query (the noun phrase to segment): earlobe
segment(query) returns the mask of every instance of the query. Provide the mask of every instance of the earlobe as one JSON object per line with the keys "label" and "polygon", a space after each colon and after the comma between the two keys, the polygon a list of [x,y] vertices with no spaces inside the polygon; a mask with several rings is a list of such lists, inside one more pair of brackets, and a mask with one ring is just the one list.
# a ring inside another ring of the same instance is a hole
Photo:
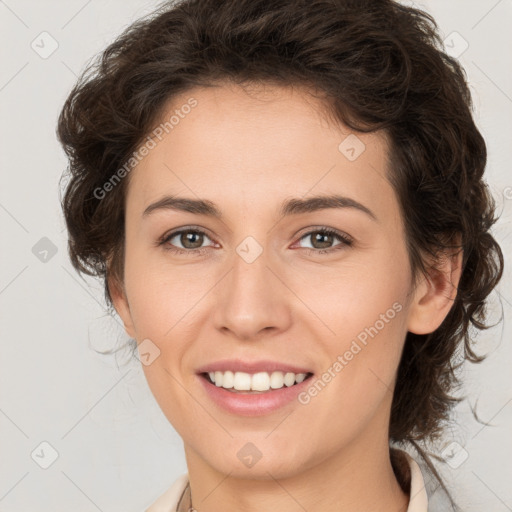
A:
{"label": "earlobe", "polygon": [[115,278],[109,277],[108,282],[109,293],[111,297],[115,310],[123,322],[125,330],[130,338],[135,338],[135,329],[134,329],[129,306],[123,286]]}
{"label": "earlobe", "polygon": [[445,253],[436,259],[436,264],[431,266],[427,276],[423,276],[415,289],[413,299],[409,309],[408,326],[408,331],[417,334],[427,334],[436,330],[443,322],[453,305],[457,294],[462,268],[462,248]]}

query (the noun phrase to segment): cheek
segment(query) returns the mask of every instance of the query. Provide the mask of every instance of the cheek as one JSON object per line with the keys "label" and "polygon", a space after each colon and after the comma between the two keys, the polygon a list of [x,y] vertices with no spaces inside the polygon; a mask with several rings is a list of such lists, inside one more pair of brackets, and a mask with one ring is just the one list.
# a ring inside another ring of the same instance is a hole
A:
{"label": "cheek", "polygon": [[407,329],[407,297],[410,277],[405,254],[396,255],[395,260],[391,262],[390,255],[378,255],[344,267],[338,272],[317,280],[317,276],[308,278],[308,282],[302,281],[302,298],[319,317],[321,322],[316,321],[317,342],[329,357],[325,370],[331,373],[324,378],[333,380],[332,390],[337,390],[330,398],[341,407],[359,410],[364,406],[360,401],[363,396],[369,404],[374,399],[378,402],[393,384],[395,373],[398,366]]}
{"label": "cheek", "polygon": [[201,267],[196,265],[178,265],[169,263],[163,254],[158,250],[145,251],[138,247],[134,247],[130,250],[127,243],[127,253],[125,263],[125,286],[130,305],[132,319],[135,329],[139,336],[161,340],[171,335],[173,329],[179,329],[179,324],[186,324],[193,315],[194,308],[205,292],[208,277]]}
{"label": "cheek", "polygon": [[323,371],[310,386],[303,398],[309,411],[305,418],[311,430],[322,431],[326,438],[339,439],[341,444],[350,442],[350,438],[363,430],[376,414],[385,416],[391,405],[396,373],[399,363],[405,335],[405,321],[406,309],[400,300],[393,300],[398,294],[382,294],[379,301],[375,300],[357,301],[352,315],[336,315],[336,307],[332,312],[330,322],[336,334],[319,338],[319,353],[324,352],[327,356]]}
{"label": "cheek", "polygon": [[[297,295],[316,317],[319,325],[324,324],[323,331],[317,330],[324,334],[325,339],[349,340],[355,337],[361,332],[377,323],[378,330],[383,330],[383,322],[395,324],[393,328],[397,327],[396,319],[401,319],[404,315],[399,315],[397,309],[405,309],[405,299],[409,290],[410,276],[404,270],[407,266],[403,259],[397,258],[394,265],[389,262],[390,255],[374,257],[361,258],[356,262],[352,261],[345,263],[337,268],[323,269],[317,272],[304,273],[298,278],[292,273],[287,277]],[[394,303],[400,304],[393,308]]]}

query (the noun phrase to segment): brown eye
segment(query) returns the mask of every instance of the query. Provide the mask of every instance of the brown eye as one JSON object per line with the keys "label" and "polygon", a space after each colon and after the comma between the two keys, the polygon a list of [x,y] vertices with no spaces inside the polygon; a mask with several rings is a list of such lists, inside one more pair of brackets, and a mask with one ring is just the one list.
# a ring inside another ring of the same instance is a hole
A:
{"label": "brown eye", "polygon": [[177,236],[179,236],[179,240],[183,247],[187,249],[195,249],[201,247],[204,239],[203,235],[197,232],[192,232],[183,232]]}
{"label": "brown eye", "polygon": [[[304,248],[313,252],[315,249],[320,253],[328,252],[330,250],[335,250],[352,244],[352,239],[345,235],[331,229],[324,228],[309,232],[302,236],[300,240],[310,240],[310,246],[301,246]],[[337,239],[339,243],[335,243]]]}
{"label": "brown eye", "polygon": [[317,232],[312,235],[310,235],[313,247],[318,249],[322,249],[329,248],[332,244],[334,240],[334,235],[322,232]]}
{"label": "brown eye", "polygon": [[170,250],[183,253],[196,251],[197,252],[208,247],[209,246],[203,247],[205,240],[210,240],[208,236],[204,232],[197,230],[188,229],[173,232],[163,238],[160,243]]}

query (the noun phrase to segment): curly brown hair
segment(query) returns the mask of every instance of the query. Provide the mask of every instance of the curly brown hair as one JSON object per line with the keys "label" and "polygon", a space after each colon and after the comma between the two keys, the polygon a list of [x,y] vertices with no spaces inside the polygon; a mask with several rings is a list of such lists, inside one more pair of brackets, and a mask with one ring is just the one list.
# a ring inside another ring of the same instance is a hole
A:
{"label": "curly brown hair", "polygon": [[450,395],[459,383],[453,354],[462,346],[465,359],[478,363],[484,358],[473,353],[471,328],[486,329],[486,299],[503,275],[503,255],[489,228],[496,222],[494,202],[482,177],[486,163],[486,145],[472,118],[472,102],[464,71],[458,61],[445,53],[435,20],[427,13],[389,0],[187,0],[163,4],[150,14],[129,26],[97,59],[87,65],[63,106],[56,133],[69,159],[68,180],[62,202],[69,235],[69,255],[76,270],[103,278],[107,304],[112,305],[108,278],[122,282],[124,253],[124,207],[129,175],[105,194],[98,194],[150,133],[169,99],[196,86],[208,87],[228,80],[240,84],[263,83],[299,86],[321,92],[328,117],[362,133],[382,130],[389,136],[390,180],[398,198],[406,230],[406,240],[413,276],[428,272],[424,254],[437,255],[454,247],[464,251],[462,272],[454,304],[441,326],[429,335],[407,334],[393,397],[389,434],[391,442],[400,443],[434,440],[440,436],[453,404],[462,399]]}

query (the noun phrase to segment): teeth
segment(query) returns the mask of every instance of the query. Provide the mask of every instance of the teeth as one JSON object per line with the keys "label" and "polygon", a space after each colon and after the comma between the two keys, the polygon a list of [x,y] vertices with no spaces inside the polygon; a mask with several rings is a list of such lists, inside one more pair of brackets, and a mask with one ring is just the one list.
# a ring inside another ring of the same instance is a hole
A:
{"label": "teeth", "polygon": [[296,382],[296,383],[300,383],[305,380],[307,374],[303,373],[299,373],[301,374],[297,374],[295,378]]}
{"label": "teeth", "polygon": [[262,392],[271,389],[279,389],[285,386],[290,387],[296,383],[300,383],[304,381],[307,375],[306,373],[295,374],[291,372],[284,373],[279,371],[273,372],[270,374],[267,372],[261,372],[253,374],[242,372],[234,372],[228,371],[224,372],[216,371],[208,373],[211,381],[218,387],[222,387],[226,389],[233,389],[236,391],[258,391]]}
{"label": "teeth", "polygon": [[251,379],[251,389],[257,391],[265,391],[269,390],[270,384],[270,375],[266,372],[260,372],[253,375]]}
{"label": "teeth", "polygon": [[214,375],[214,381],[217,387],[222,387],[223,381],[223,373],[219,371],[216,371]]}
{"label": "teeth", "polygon": [[225,372],[224,373],[222,379],[222,386],[226,388],[230,388],[233,387],[234,383],[234,376],[233,372],[229,371]]}
{"label": "teeth", "polygon": [[278,389],[283,387],[285,383],[284,380],[284,374],[281,372],[273,372],[271,376],[270,377],[270,388],[274,389]]}
{"label": "teeth", "polygon": [[[243,391],[247,390],[251,390],[251,375],[246,373],[240,372],[236,372],[234,375],[233,387],[234,389]],[[224,388],[224,383],[223,386]]]}
{"label": "teeth", "polygon": [[292,386],[295,382],[295,374],[291,373],[286,373],[284,376],[284,384],[288,387]]}

